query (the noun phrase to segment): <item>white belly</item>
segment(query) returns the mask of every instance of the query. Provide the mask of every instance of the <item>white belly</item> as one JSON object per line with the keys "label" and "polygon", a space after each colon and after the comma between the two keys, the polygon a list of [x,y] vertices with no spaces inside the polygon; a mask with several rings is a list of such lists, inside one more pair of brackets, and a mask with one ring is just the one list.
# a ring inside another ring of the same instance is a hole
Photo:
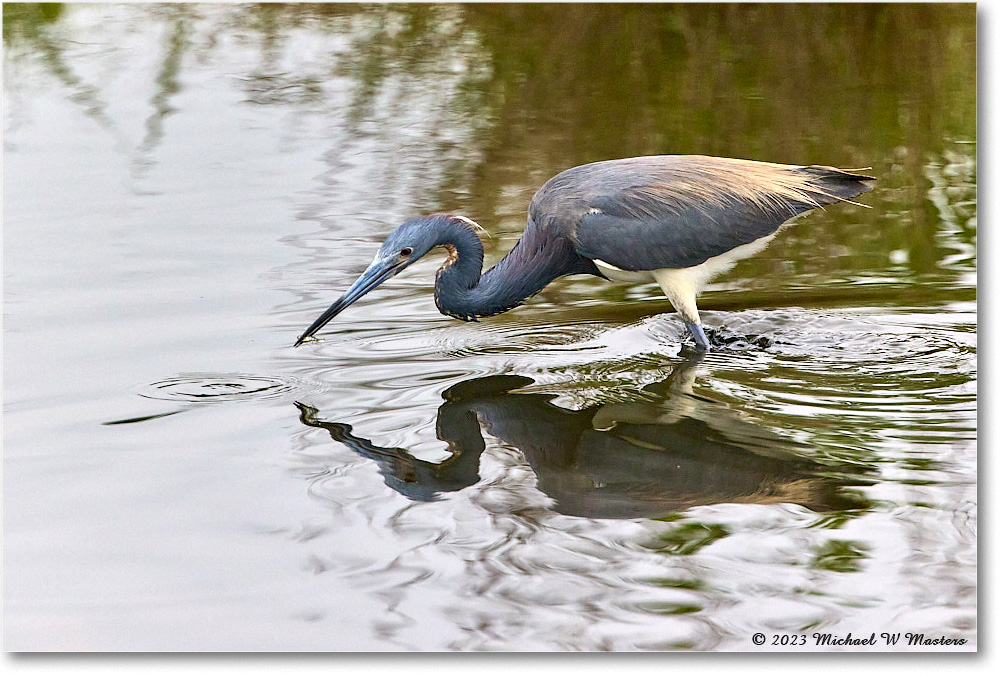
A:
{"label": "white belly", "polygon": [[631,271],[623,270],[601,260],[595,258],[594,262],[600,271],[610,280],[618,282],[637,283],[645,283],[655,281],[651,271]]}
{"label": "white belly", "polygon": [[710,279],[730,269],[740,260],[750,256],[764,249],[776,235],[775,233],[708,259],[701,264],[686,268],[665,268],[653,270],[637,271],[623,270],[601,260],[593,260],[599,269],[609,280],[632,283],[647,283],[655,280],[671,303],[684,319],[696,324],[700,323],[696,303],[697,294]]}

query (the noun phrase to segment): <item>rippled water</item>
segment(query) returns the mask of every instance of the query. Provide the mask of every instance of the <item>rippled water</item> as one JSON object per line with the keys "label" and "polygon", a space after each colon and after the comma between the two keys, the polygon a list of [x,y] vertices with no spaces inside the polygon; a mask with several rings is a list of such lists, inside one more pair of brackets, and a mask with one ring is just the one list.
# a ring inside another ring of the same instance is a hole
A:
{"label": "rippled water", "polygon": [[[780,635],[807,638],[805,649],[861,649],[815,645],[813,634],[916,633],[967,641],[959,646],[880,645],[878,649],[942,651],[977,648],[975,16],[970,7],[670,6],[103,6],[4,5],[4,637],[7,650],[782,650]],[[701,300],[703,320],[730,343],[702,357],[683,347],[683,326],[653,286],[617,286],[582,277],[560,281],[519,310],[479,323],[459,323],[437,313],[431,294],[436,261],[419,264],[328,324],[319,341],[292,349],[294,339],[366,266],[381,239],[406,216],[440,210],[458,211],[485,224],[487,260],[494,261],[517,240],[531,194],[550,174],[591,159],[664,151],[870,167],[880,182],[861,202],[813,213],[712,285]],[[791,20],[818,32],[782,40],[783,58],[774,60],[775,30]]]}

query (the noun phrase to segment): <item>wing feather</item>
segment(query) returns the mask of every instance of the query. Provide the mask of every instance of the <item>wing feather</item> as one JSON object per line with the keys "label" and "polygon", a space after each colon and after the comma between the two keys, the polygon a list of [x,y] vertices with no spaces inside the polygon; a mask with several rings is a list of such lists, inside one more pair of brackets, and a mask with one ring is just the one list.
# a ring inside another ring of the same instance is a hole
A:
{"label": "wing feather", "polygon": [[787,219],[823,205],[848,200],[870,190],[873,178],[829,167],[785,165],[743,160],[699,156],[652,156],[593,163],[568,170],[549,180],[534,197],[529,211],[534,222],[560,228],[573,240],[578,254],[630,271],[689,267],[775,232]]}

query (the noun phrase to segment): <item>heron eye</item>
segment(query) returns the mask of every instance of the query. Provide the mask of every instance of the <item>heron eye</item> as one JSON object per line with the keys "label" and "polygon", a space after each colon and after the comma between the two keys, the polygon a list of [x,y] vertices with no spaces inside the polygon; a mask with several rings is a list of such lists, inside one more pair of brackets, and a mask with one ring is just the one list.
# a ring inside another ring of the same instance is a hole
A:
{"label": "heron eye", "polygon": [[405,247],[400,251],[399,255],[406,257],[410,256],[412,253],[412,248],[408,247]]}

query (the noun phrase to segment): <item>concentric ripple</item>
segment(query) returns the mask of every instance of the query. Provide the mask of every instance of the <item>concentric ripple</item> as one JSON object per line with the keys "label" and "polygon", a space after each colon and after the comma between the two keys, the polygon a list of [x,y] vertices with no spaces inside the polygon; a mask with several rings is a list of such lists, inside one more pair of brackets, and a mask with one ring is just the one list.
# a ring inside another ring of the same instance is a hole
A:
{"label": "concentric ripple", "polygon": [[253,399],[277,398],[292,390],[292,384],[274,378],[236,373],[229,374],[184,374],[147,385],[137,392],[141,396],[152,399],[172,401],[201,402],[216,402]]}

